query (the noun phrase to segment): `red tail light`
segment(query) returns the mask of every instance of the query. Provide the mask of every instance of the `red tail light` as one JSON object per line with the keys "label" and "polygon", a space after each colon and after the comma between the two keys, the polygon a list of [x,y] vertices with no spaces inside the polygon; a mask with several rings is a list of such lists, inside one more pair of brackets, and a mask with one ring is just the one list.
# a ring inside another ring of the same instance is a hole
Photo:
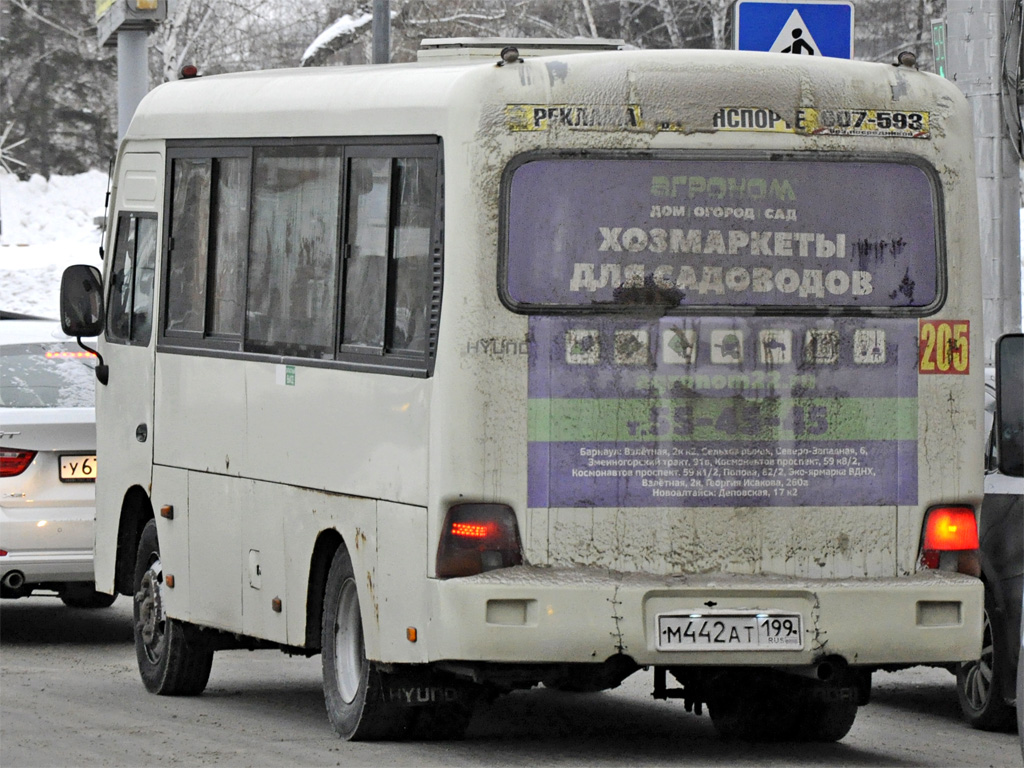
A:
{"label": "red tail light", "polygon": [[11,477],[19,475],[25,471],[32,462],[36,454],[36,451],[25,451],[5,448],[0,450],[0,477]]}
{"label": "red tail light", "polygon": [[[971,555],[980,547],[976,517],[972,507],[951,506],[931,508],[927,513],[924,524],[921,562],[926,568],[939,569],[944,561],[943,553],[958,553]],[[950,564],[950,569],[965,572],[974,572],[977,557],[958,557],[954,559],[946,558]]]}
{"label": "red tail light", "polygon": [[506,505],[490,504],[462,504],[450,508],[445,518],[437,554],[436,567],[437,577],[444,578],[473,575],[486,571],[522,564],[522,555],[516,517],[512,509]]}

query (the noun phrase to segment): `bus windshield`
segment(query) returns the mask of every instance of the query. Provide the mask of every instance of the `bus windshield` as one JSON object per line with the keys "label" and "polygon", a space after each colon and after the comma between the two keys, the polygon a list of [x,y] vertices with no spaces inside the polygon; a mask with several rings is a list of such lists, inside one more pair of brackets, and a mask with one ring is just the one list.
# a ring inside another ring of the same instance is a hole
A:
{"label": "bus windshield", "polygon": [[930,173],[919,165],[904,161],[803,160],[793,156],[752,159],[535,157],[512,167],[506,180],[505,300],[519,311],[582,310],[626,310],[637,305],[657,305],[677,311],[755,307],[849,314],[886,309],[923,314],[941,301],[941,239],[938,234],[939,191]]}

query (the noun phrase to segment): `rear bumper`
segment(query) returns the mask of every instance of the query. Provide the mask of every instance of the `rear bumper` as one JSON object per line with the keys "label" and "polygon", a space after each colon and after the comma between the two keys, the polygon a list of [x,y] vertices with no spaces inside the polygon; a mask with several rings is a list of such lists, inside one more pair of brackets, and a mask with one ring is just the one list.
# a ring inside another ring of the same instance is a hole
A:
{"label": "rear bumper", "polygon": [[90,582],[94,581],[93,566],[93,524],[91,508],[63,508],[34,510],[29,519],[18,519],[6,509],[0,530],[0,547],[9,553],[0,557],[0,579],[9,572],[20,571],[29,584],[45,582]]}
{"label": "rear bumper", "polygon": [[[933,571],[904,578],[829,580],[723,574],[665,577],[594,570],[518,567],[465,578],[434,582],[432,620],[427,638],[430,659],[517,663],[599,662],[621,652],[642,665],[675,666],[763,665],[768,666],[804,666],[827,656],[841,655],[850,664],[867,666],[957,662],[978,657],[981,647],[983,588],[978,578]],[[802,650],[705,650],[663,651],[657,649],[657,614],[703,612],[713,611],[782,611],[802,614],[804,639]]]}
{"label": "rear bumper", "polygon": [[10,572],[21,572],[27,584],[62,582],[94,582],[93,563],[93,551],[89,550],[56,550],[27,552],[9,552],[7,556],[0,557],[0,580]]}

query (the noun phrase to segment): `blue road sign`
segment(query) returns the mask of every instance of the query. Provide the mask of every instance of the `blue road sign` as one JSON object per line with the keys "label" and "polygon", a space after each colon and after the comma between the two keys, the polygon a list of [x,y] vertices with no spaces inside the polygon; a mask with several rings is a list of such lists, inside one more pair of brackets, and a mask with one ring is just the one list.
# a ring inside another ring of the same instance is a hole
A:
{"label": "blue road sign", "polygon": [[850,1],[808,0],[801,2],[775,2],[771,0],[737,0],[734,6],[733,28],[734,32],[734,47],[739,50],[766,51],[789,54],[814,55],[850,59],[853,55],[853,5]]}

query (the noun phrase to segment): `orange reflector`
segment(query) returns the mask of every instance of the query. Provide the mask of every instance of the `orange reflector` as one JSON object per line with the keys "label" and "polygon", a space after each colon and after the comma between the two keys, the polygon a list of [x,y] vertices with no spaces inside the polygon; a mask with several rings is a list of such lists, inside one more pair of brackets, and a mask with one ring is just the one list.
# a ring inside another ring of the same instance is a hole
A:
{"label": "orange reflector", "polygon": [[460,522],[452,522],[451,534],[457,536],[469,538],[486,538],[489,532],[489,525],[485,524],[480,524]]}
{"label": "orange reflector", "polygon": [[927,551],[949,551],[978,549],[979,545],[977,523],[973,509],[969,507],[940,507],[929,510],[925,526],[923,549]]}
{"label": "orange reflector", "polygon": [[282,612],[282,601],[278,596],[272,599],[271,603],[273,611],[278,613]]}
{"label": "orange reflector", "polygon": [[174,588],[175,579],[173,575],[165,575],[164,580],[165,585],[169,588]]}
{"label": "orange reflector", "polygon": [[174,519],[174,509],[173,505],[165,505],[160,508],[160,513],[163,518],[170,519]]}
{"label": "orange reflector", "polygon": [[414,627],[407,627],[406,633],[407,635],[407,640],[412,643],[415,643],[417,640],[417,629]]}

